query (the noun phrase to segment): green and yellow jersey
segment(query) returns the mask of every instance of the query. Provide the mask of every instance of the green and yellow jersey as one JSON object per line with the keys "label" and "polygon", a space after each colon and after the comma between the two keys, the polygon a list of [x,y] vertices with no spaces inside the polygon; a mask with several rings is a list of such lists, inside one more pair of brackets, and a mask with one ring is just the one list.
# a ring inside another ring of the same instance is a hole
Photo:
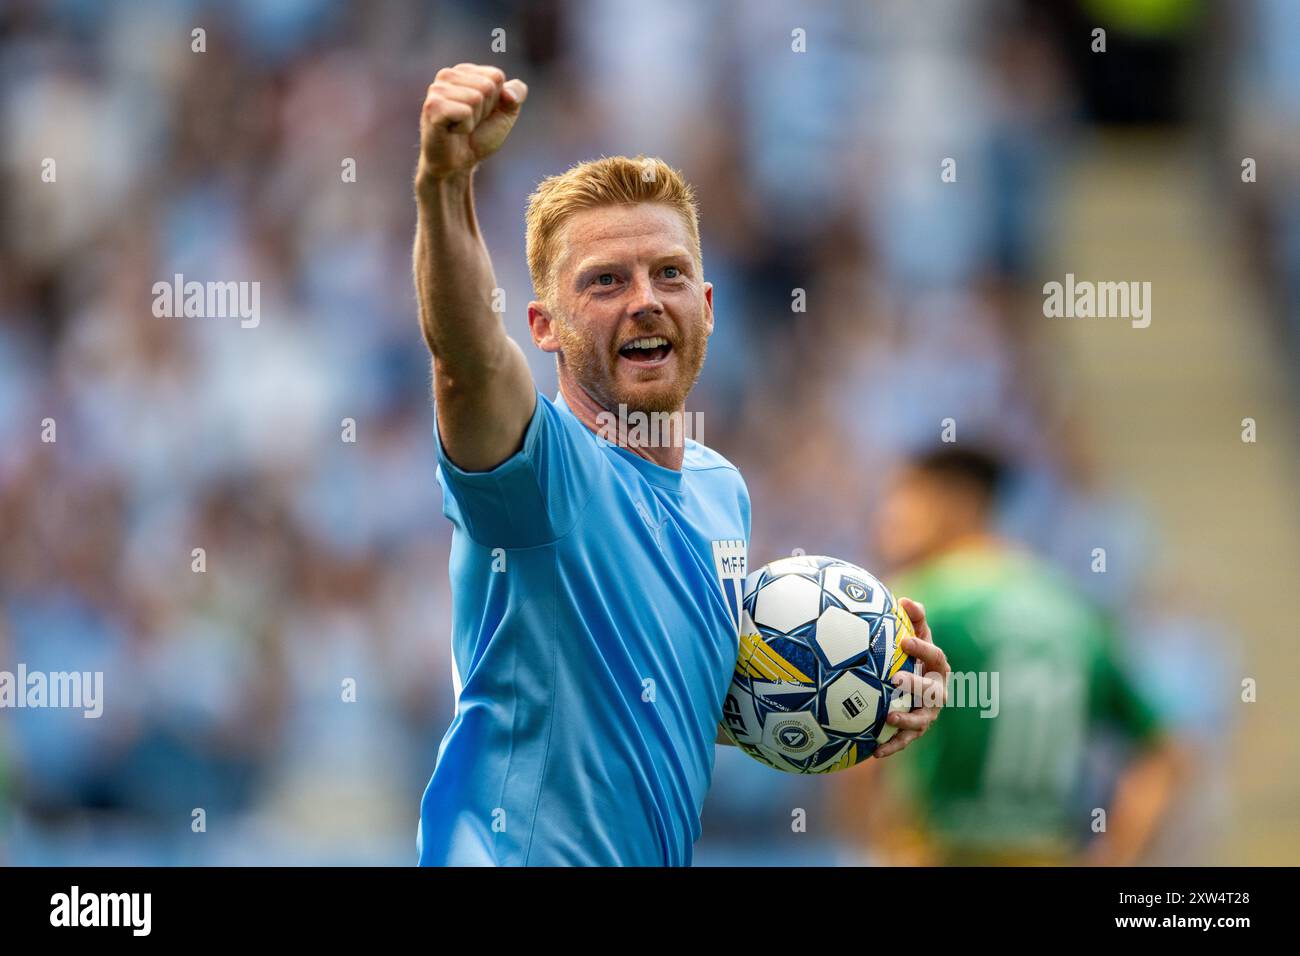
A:
{"label": "green and yellow jersey", "polygon": [[946,711],[921,739],[913,743],[887,782],[910,811],[918,837],[942,863],[1065,863],[1077,852],[1091,822],[1090,808],[1081,805],[1086,744],[1095,730],[1109,725],[1130,741],[1142,743],[1159,733],[1159,720],[1121,664],[1106,618],[1082,598],[1063,575],[1031,556],[1002,548],[982,546],[949,553],[895,582],[897,592],[924,603],[935,642],[944,649],[954,675]]}

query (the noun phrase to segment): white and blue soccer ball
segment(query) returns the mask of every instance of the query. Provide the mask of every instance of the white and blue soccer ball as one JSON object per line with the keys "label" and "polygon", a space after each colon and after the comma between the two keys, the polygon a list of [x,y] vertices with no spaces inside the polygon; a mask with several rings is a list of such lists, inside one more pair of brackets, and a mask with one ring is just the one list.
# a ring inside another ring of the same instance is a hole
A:
{"label": "white and blue soccer ball", "polygon": [[917,660],[901,650],[902,638],[915,635],[912,623],[888,588],[867,571],[848,562],[824,556],[796,556],[775,561],[750,574],[745,581],[740,646],[735,672],[724,702],[722,725],[734,744],[750,756],[777,769],[793,773],[822,773],[845,769],[868,757],[898,729],[884,721],[891,710],[914,710],[911,694],[892,685],[891,680],[901,670],[916,672]]}

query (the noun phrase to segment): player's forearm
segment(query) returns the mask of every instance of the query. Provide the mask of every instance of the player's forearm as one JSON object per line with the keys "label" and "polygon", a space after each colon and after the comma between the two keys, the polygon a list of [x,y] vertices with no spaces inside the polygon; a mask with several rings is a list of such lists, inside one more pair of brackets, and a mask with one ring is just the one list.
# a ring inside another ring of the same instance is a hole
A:
{"label": "player's forearm", "polygon": [[1095,865],[1132,865],[1150,843],[1168,806],[1180,774],[1181,760],[1175,745],[1164,743],[1140,758],[1123,774],[1117,785],[1106,832],[1091,851],[1089,862]]}
{"label": "player's forearm", "polygon": [[478,373],[489,374],[501,355],[506,337],[500,315],[491,309],[496,284],[490,257],[478,226],[473,199],[473,171],[440,180],[419,173],[416,180],[417,222],[413,267],[422,333],[440,372],[459,378],[476,378]]}

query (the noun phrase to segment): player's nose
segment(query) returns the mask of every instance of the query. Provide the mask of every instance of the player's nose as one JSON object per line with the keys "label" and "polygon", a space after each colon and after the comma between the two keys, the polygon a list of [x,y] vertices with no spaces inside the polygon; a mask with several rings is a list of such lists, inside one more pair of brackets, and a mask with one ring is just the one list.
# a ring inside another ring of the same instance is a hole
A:
{"label": "player's nose", "polygon": [[629,304],[630,314],[635,318],[642,318],[661,315],[663,311],[663,306],[655,291],[654,285],[648,273],[634,277]]}

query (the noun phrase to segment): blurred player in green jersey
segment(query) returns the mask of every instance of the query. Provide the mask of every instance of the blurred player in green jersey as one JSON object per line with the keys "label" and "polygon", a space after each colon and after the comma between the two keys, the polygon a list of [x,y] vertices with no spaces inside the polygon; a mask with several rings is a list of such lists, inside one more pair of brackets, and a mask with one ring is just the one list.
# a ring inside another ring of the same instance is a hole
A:
{"label": "blurred player in green jersey", "polygon": [[[859,834],[872,859],[884,863],[954,865],[1127,864],[1136,859],[1159,822],[1177,776],[1177,754],[1139,686],[1119,663],[1116,641],[1100,611],[1089,605],[1061,573],[996,535],[991,528],[1003,467],[986,453],[948,448],[912,460],[894,479],[881,503],[877,552],[894,574],[891,584],[923,603],[933,631],[944,645],[954,675],[945,716],[899,765],[873,782],[849,776],[840,795],[846,828]],[[1085,760],[1088,744],[1104,731],[1115,734],[1125,761],[1109,794],[1098,794]]]}

